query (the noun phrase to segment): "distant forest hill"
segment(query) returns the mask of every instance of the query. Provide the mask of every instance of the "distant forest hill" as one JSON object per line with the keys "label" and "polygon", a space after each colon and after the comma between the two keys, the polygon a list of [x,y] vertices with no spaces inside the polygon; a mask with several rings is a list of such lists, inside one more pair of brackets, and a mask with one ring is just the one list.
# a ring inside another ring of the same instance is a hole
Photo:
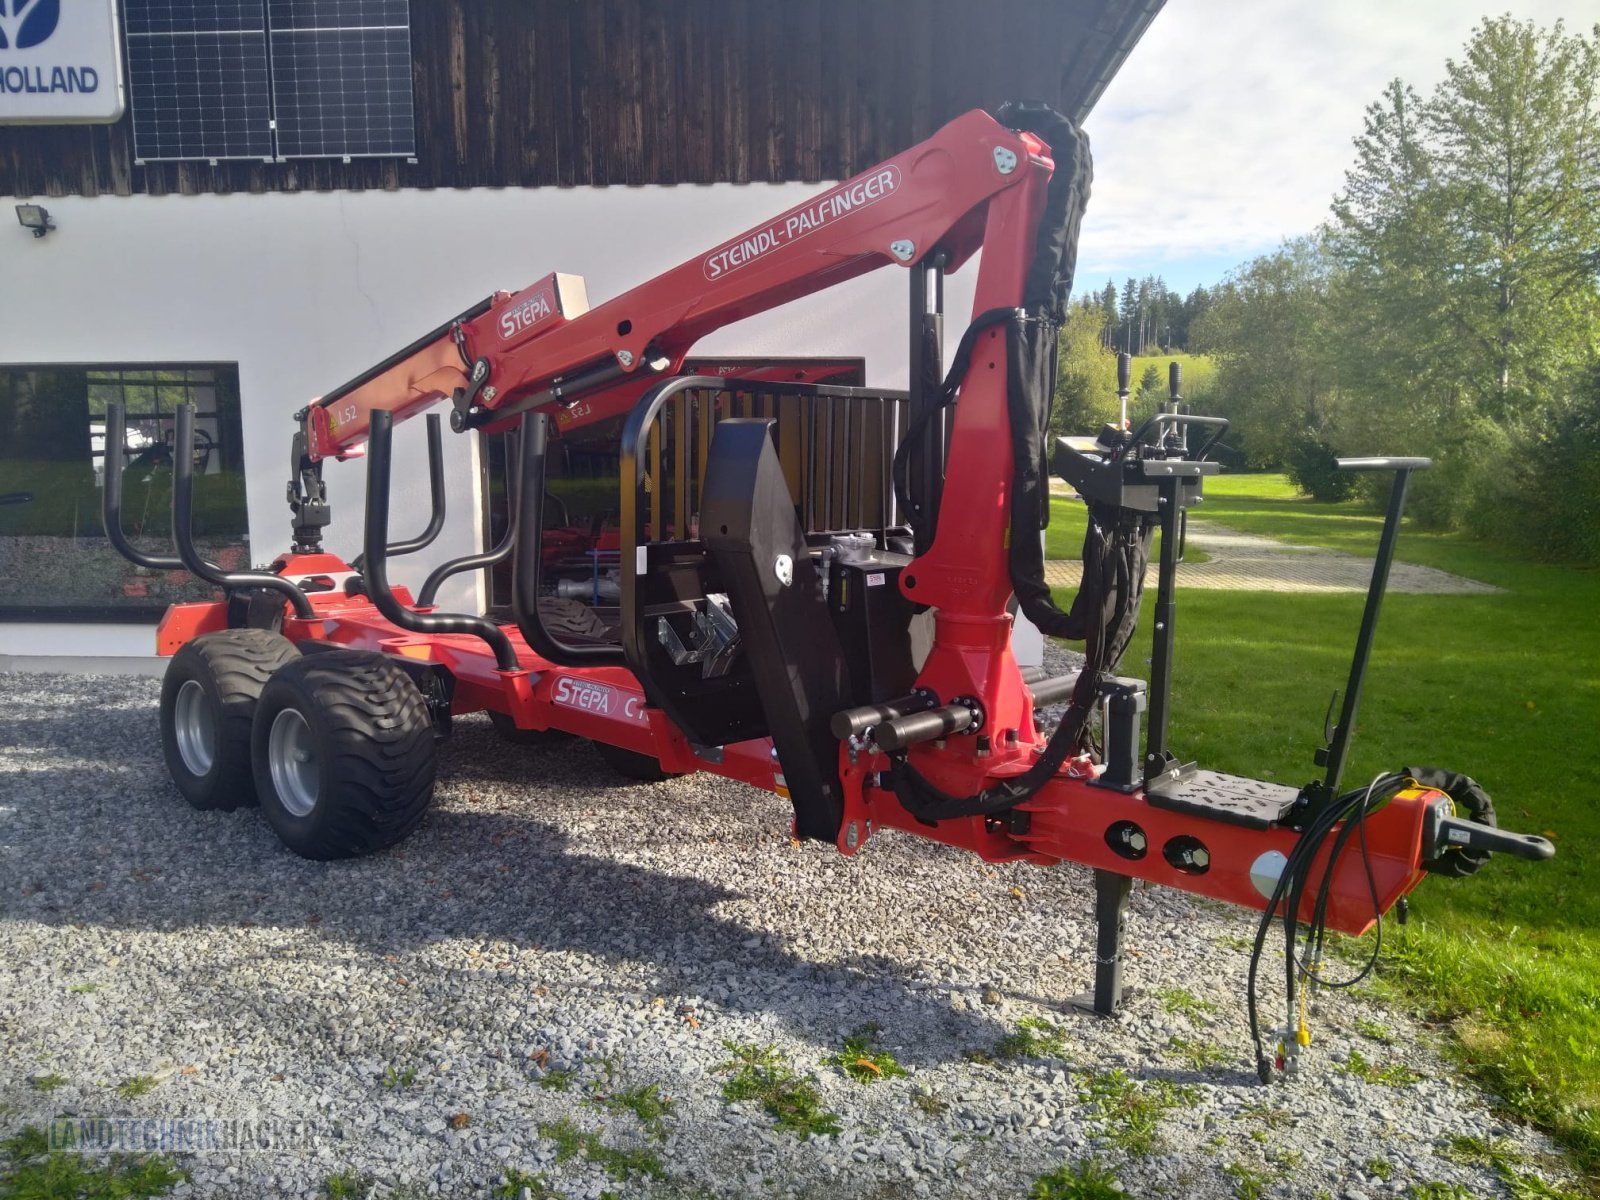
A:
{"label": "distant forest hill", "polygon": [[1195,320],[1211,306],[1216,290],[1198,286],[1186,297],[1169,288],[1161,277],[1153,275],[1138,280],[1129,277],[1120,289],[1110,279],[1098,293],[1084,293],[1073,303],[1076,309],[1100,314],[1102,322],[1101,343],[1107,349],[1138,355],[1188,349],[1190,328]]}

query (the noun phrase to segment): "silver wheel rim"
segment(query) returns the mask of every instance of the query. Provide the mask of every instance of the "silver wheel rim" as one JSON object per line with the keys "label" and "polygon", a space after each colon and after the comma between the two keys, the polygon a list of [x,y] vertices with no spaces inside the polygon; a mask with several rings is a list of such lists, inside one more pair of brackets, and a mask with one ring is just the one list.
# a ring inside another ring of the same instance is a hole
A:
{"label": "silver wheel rim", "polygon": [[210,773],[216,758],[217,737],[214,716],[205,690],[197,680],[187,680],[181,685],[174,707],[174,731],[177,747],[184,765],[193,776],[202,777]]}
{"label": "silver wheel rim", "polygon": [[315,807],[318,793],[318,763],[312,732],[304,717],[295,708],[284,708],[274,718],[269,737],[268,756],[270,772],[275,792],[284,809],[296,817],[306,817]]}

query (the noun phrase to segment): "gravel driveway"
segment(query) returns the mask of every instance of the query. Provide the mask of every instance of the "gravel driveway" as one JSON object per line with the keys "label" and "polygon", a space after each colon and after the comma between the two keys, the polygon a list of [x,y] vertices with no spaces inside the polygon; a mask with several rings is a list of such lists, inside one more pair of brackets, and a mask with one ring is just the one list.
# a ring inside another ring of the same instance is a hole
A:
{"label": "gravel driveway", "polygon": [[[1114,1022],[1068,1013],[1063,999],[1087,986],[1093,960],[1089,874],[1076,868],[995,867],[905,835],[884,834],[855,859],[790,840],[782,801],[706,775],[655,785],[618,785],[586,743],[530,750],[501,743],[483,718],[465,718],[441,752],[441,780],[431,817],[400,849],[358,862],[318,865],[289,855],[255,812],[195,813],[178,798],[160,761],[154,679],[8,675],[0,729],[0,1136],[55,1116],[271,1116],[311,1122],[312,1146],[292,1153],[194,1154],[177,1194],[210,1197],[322,1196],[327,1177],[346,1170],[374,1196],[488,1197],[507,1167],[543,1176],[552,1196],[1023,1197],[1039,1175],[1093,1155],[1137,1196],[1410,1196],[1418,1183],[1460,1184],[1471,1197],[1510,1194],[1454,1137],[1502,1138],[1531,1165],[1550,1152],[1544,1140],[1506,1124],[1428,1048],[1426,1032],[1369,997],[1323,1001],[1305,1071],[1286,1087],[1255,1083],[1242,1004],[1250,915],[1161,890],[1136,890],[1129,927],[1133,997]],[[842,1132],[805,1138],[778,1127],[758,1102],[724,1102],[726,1044],[771,1047],[814,1086]],[[864,1085],[820,1061],[869,1027],[907,1073]],[[670,1098],[660,1115],[639,1100]]]}

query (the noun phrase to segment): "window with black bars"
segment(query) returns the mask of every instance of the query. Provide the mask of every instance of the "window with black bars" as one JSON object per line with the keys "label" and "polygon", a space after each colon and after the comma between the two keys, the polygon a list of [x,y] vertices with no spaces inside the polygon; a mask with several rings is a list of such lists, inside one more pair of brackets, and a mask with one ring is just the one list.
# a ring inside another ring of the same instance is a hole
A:
{"label": "window with black bars", "polygon": [[[47,365],[0,365],[0,620],[153,622],[171,603],[213,599],[214,589],[181,570],[151,571],[127,563],[107,541],[101,519],[101,501],[108,472],[120,471],[123,484],[123,528],[136,547],[158,557],[172,555],[171,506],[176,408],[183,403],[196,405],[194,534],[204,556],[231,570],[250,566],[237,366],[229,364]],[[122,446],[107,445],[107,411],[112,403],[121,403],[127,418]]]}

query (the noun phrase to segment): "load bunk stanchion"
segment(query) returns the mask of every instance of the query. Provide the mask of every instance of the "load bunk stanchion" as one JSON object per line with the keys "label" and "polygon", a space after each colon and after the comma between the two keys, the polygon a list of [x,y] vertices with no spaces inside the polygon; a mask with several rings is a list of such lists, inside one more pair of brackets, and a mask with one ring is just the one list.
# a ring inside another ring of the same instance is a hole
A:
{"label": "load bunk stanchion", "polygon": [[483,640],[493,652],[498,670],[519,671],[519,663],[508,635],[487,618],[460,614],[421,614],[401,604],[387,581],[388,533],[392,452],[392,413],[375,409],[370,416],[367,458],[367,481],[363,565],[363,573],[370,599],[386,619],[401,629],[422,634],[470,634]]}
{"label": "load bunk stanchion", "polygon": [[124,465],[122,459],[125,442],[125,412],[122,402],[111,402],[107,407],[104,446],[104,476],[102,492],[102,521],[108,541],[124,558],[138,566],[155,571],[183,570],[185,566],[179,558],[149,555],[137,549],[126,536],[121,519]]}
{"label": "load bunk stanchion", "polygon": [[[429,574],[417,595],[417,607],[428,607],[433,605],[439,589],[448,578],[465,571],[493,567],[509,558],[515,546],[520,522],[520,475],[514,471],[508,471],[508,520],[506,529],[499,542],[489,551],[460,557],[442,564]],[[517,451],[514,444],[508,451],[507,460],[512,461]],[[509,437],[520,436],[512,433]]]}
{"label": "load bunk stanchion", "polygon": [[194,543],[192,526],[194,481],[194,427],[196,408],[191,404],[179,404],[176,408],[176,417],[173,456],[172,511],[172,535],[181,565],[202,580],[226,591],[241,588],[266,588],[283,594],[293,607],[296,617],[306,620],[313,619],[314,611],[306,594],[290,580],[274,574],[259,572],[226,572],[204,559]]}

